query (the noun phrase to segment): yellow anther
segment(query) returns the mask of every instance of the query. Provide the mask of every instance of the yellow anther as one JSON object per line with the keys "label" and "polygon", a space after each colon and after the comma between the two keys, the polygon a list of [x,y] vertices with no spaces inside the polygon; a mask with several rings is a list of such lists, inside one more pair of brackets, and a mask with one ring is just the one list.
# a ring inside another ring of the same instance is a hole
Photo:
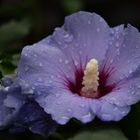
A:
{"label": "yellow anther", "polygon": [[81,90],[81,95],[87,97],[92,98],[97,97],[97,93],[98,95],[97,91],[99,83],[98,84],[99,76],[98,65],[98,61],[95,59],[91,59],[87,64],[84,72],[83,83],[82,81],[83,88]]}

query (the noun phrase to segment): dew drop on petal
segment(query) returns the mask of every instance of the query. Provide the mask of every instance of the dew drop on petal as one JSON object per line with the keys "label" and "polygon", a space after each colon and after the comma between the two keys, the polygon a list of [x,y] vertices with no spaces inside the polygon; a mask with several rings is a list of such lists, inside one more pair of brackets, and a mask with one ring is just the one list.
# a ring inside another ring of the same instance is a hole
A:
{"label": "dew drop on petal", "polygon": [[54,75],[51,75],[51,79],[55,78],[54,77]]}
{"label": "dew drop on petal", "polygon": [[51,85],[52,81],[53,80],[48,80],[48,84],[49,82]]}
{"label": "dew drop on petal", "polygon": [[116,42],[116,47],[119,47],[119,42]]}
{"label": "dew drop on petal", "polygon": [[65,60],[64,63],[67,64],[70,62],[67,60]]}
{"label": "dew drop on petal", "polygon": [[41,67],[44,65],[40,62],[39,65]]}
{"label": "dew drop on petal", "polygon": [[42,79],[40,78],[38,78],[38,82],[42,82]]}
{"label": "dew drop on petal", "polygon": [[100,28],[97,28],[96,31],[99,32],[100,32]]}
{"label": "dew drop on petal", "polygon": [[27,52],[26,54],[25,52],[24,56],[28,56]]}
{"label": "dew drop on petal", "polygon": [[80,107],[83,108],[86,106],[83,104],[81,104]]}
{"label": "dew drop on petal", "polygon": [[68,117],[64,116],[60,117],[64,120],[65,120],[66,123],[69,119]]}
{"label": "dew drop on petal", "polygon": [[55,98],[56,96],[57,98],[60,97],[60,94],[55,94]]}
{"label": "dew drop on petal", "polygon": [[29,66],[26,65],[24,69],[26,72],[29,70]]}
{"label": "dew drop on petal", "polygon": [[68,33],[64,35],[64,41],[68,43],[72,41],[73,40],[73,36],[68,34]]}
{"label": "dew drop on petal", "polygon": [[68,114],[69,113],[72,111],[69,107],[67,110]]}
{"label": "dew drop on petal", "polygon": [[111,115],[109,114],[102,114],[102,118],[105,120],[111,120]]}
{"label": "dew drop on petal", "polygon": [[113,63],[113,59],[111,59],[110,61],[111,65]]}
{"label": "dew drop on petal", "polygon": [[75,46],[78,47],[80,45],[77,43],[75,43]]}
{"label": "dew drop on petal", "polygon": [[131,70],[129,70],[129,74],[132,74],[133,71]]}
{"label": "dew drop on petal", "polygon": [[59,61],[61,63],[64,61],[60,58]]}
{"label": "dew drop on petal", "polygon": [[91,116],[92,116],[90,112],[89,113],[85,115],[82,117],[82,121],[86,123],[87,122],[91,120]]}
{"label": "dew drop on petal", "polygon": [[103,19],[101,18],[100,17],[99,22],[103,22]]}
{"label": "dew drop on petal", "polygon": [[37,57],[37,54],[32,55],[35,57]]}
{"label": "dew drop on petal", "polygon": [[56,104],[59,105],[62,103],[59,101],[57,101]]}
{"label": "dew drop on petal", "polygon": [[91,21],[89,19],[88,22],[89,26],[91,23]]}
{"label": "dew drop on petal", "polygon": [[80,56],[82,53],[82,51],[79,51]]}

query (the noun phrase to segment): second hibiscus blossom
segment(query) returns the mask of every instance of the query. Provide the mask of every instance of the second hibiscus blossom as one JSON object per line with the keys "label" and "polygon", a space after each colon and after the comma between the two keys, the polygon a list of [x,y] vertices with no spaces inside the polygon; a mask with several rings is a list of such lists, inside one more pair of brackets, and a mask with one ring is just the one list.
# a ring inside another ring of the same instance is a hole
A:
{"label": "second hibiscus blossom", "polygon": [[140,34],[137,29],[129,25],[125,29],[123,25],[112,28],[109,27],[102,17],[94,13],[83,12],[79,12],[67,17],[66,17],[64,25],[60,28],[56,28],[52,35],[33,45],[24,47],[18,69],[18,77],[21,79],[26,81],[35,91],[35,99],[46,112],[52,115],[52,118],[60,124],[64,124],[69,121],[70,118],[75,118],[85,123],[90,122],[96,116],[105,121],[112,121],[110,120],[118,121],[130,112],[130,106],[140,100],[140,38]]}

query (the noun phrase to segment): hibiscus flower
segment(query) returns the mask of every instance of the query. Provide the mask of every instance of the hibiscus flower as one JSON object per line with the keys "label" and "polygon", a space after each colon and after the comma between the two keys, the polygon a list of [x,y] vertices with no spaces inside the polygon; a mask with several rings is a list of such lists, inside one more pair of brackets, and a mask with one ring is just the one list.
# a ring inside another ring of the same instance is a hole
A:
{"label": "hibiscus flower", "polygon": [[35,44],[27,46],[23,49],[18,68],[18,78],[26,81],[32,88],[35,92],[34,98],[47,113],[51,114],[52,118],[60,124],[66,124],[71,118],[75,118],[84,123],[92,121],[96,116],[104,121],[118,121],[128,114],[132,105],[140,100],[140,34],[137,29],[130,25],[126,27],[122,25],[112,28],[108,26],[104,19],[95,13],[83,12],[78,12],[65,18],[65,22],[63,26],[59,28],[56,28],[53,34]]}

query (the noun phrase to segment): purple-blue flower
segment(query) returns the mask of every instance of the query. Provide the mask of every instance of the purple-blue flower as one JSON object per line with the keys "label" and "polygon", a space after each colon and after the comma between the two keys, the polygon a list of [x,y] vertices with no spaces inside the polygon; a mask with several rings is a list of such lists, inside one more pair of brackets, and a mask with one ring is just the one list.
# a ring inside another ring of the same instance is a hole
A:
{"label": "purple-blue flower", "polygon": [[26,98],[27,98],[25,94],[31,93],[32,90],[30,89],[29,88],[27,84],[26,84],[22,81],[16,80],[18,81],[13,80],[16,79],[11,76],[6,76],[1,80],[0,89],[0,121],[0,129],[4,129],[10,126],[14,121],[17,116],[17,114],[21,107],[25,102]]}
{"label": "purple-blue flower", "polygon": [[132,105],[140,100],[140,34],[137,29],[130,25],[126,27],[122,25],[116,27],[110,28],[103,18],[94,13],[82,12],[78,12],[67,17],[63,26],[55,29],[54,34],[33,45],[27,46],[23,49],[20,62],[18,68],[18,77],[26,81],[35,91],[35,99],[47,113],[51,114],[52,118],[60,124],[66,124],[71,118],[75,118],[84,123],[90,122],[96,116],[102,120],[107,121],[118,121],[128,114]]}
{"label": "purple-blue flower", "polygon": [[40,107],[38,103],[33,100],[34,93],[33,91],[26,82],[18,79],[16,79],[10,76],[6,76],[1,80],[0,91],[0,130],[4,129],[8,129],[10,132],[15,133],[19,133],[30,130],[31,132],[36,133],[41,135],[46,136],[50,135],[56,129],[57,123],[51,119],[50,115],[49,115]]}
{"label": "purple-blue flower", "polygon": [[53,133],[56,129],[58,125],[56,122],[51,119],[51,116],[44,112],[43,108],[38,105],[38,103],[33,100],[28,100],[20,109],[14,122],[10,128],[10,132],[13,133],[20,133],[25,132],[29,130],[34,133],[39,134],[46,137]]}

